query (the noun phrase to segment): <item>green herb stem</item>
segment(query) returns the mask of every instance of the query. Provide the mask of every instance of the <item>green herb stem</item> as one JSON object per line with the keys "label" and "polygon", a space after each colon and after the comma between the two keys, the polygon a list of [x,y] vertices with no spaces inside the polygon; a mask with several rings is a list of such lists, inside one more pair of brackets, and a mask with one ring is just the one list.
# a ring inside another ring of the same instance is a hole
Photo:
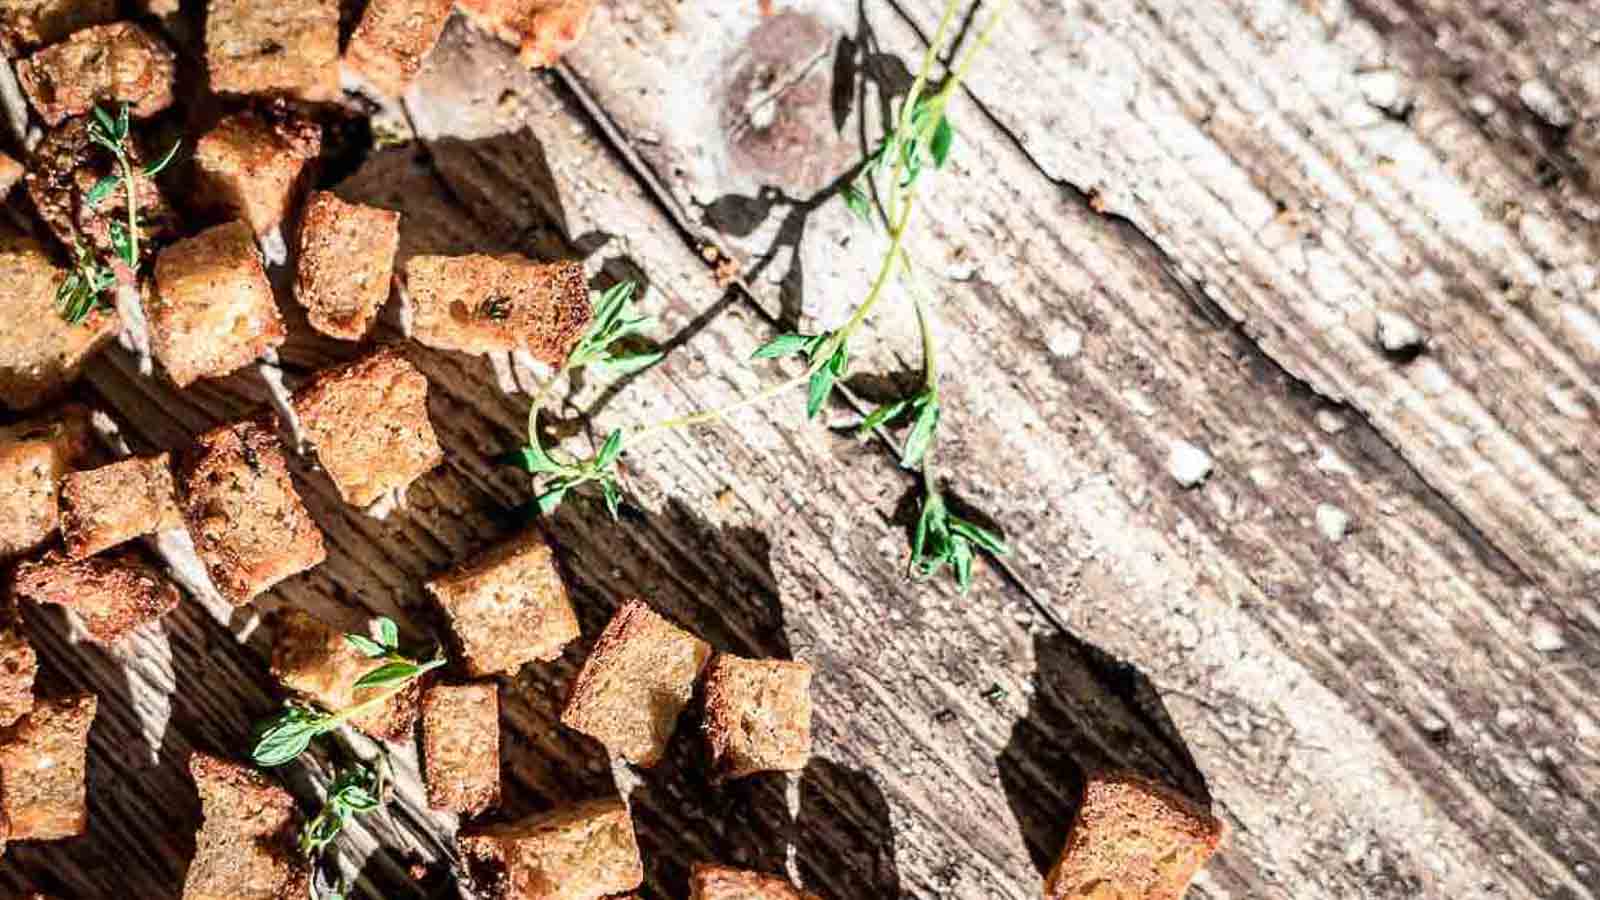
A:
{"label": "green herb stem", "polygon": [[412,676],[380,690],[378,694],[324,717],[325,730],[330,730],[346,721],[382,704],[405,688],[425,673],[444,665],[446,661],[443,657],[439,657],[417,665],[417,670]]}
{"label": "green herb stem", "polygon": [[806,383],[814,371],[809,368],[800,374],[768,387],[757,393],[723,406],[661,421],[653,424],[632,429],[630,433],[635,438],[641,438],[648,435],[710,422],[718,420],[740,409],[760,404],[790,389]]}
{"label": "green herb stem", "polygon": [[137,270],[139,256],[139,238],[137,196],[135,176],[132,164],[126,152],[122,152],[115,155],[121,168],[126,189],[127,203],[129,254],[128,264],[131,270]]}

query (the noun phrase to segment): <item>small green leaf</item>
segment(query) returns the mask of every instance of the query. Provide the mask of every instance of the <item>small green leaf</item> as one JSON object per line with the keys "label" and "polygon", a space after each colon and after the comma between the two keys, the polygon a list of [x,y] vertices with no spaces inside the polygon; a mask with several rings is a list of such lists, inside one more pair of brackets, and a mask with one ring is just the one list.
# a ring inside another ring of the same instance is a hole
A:
{"label": "small green leaf", "polygon": [[392,650],[398,649],[398,626],[393,620],[387,617],[379,617],[378,622],[379,639],[384,646]]}
{"label": "small green leaf", "polygon": [[849,356],[847,344],[841,343],[830,358],[826,366],[836,378],[842,378],[845,374]]}
{"label": "small green leaf", "polygon": [[870,224],[872,223],[872,211],[871,202],[864,190],[853,181],[842,189],[842,197],[848,209],[864,222]]}
{"label": "small green leaf", "polygon": [[936,167],[943,167],[952,148],[955,135],[948,116],[942,116],[934,129],[929,146],[929,151]]}
{"label": "small green leaf", "polygon": [[981,527],[960,518],[951,518],[950,523],[950,529],[952,533],[965,538],[982,549],[997,556],[1005,556],[1010,554],[1008,545],[997,535]]}
{"label": "small green leaf", "polygon": [[815,371],[810,378],[807,405],[807,419],[814,418],[824,405],[831,394],[835,380],[835,374],[829,365]]}
{"label": "small green leaf", "polygon": [[406,681],[420,674],[423,670],[421,666],[414,662],[402,660],[396,660],[386,663],[366,673],[353,684],[354,689],[382,687]]}
{"label": "small green leaf", "polygon": [[566,471],[567,467],[557,463],[549,457],[542,447],[535,443],[502,455],[496,459],[503,464],[515,465],[532,474],[558,474]]}
{"label": "small green leaf", "polygon": [[348,632],[345,636],[347,642],[364,655],[370,658],[384,657],[388,652],[387,648],[367,636]]}
{"label": "small green leaf", "polygon": [[817,336],[794,333],[785,333],[760,346],[752,355],[752,359],[764,359],[777,358],[807,351]]}
{"label": "small green leaf", "polygon": [[913,560],[921,562],[924,558],[928,537],[944,530],[945,506],[941,496],[935,492],[924,498],[923,507],[913,536]]}
{"label": "small green leaf", "polygon": [[109,224],[110,239],[115,252],[132,268],[137,268],[137,261],[134,257],[134,252],[129,233],[120,221],[114,221]]}
{"label": "small green leaf", "polygon": [[562,480],[538,496],[536,501],[541,514],[549,515],[558,507],[570,489],[571,485]]}
{"label": "small green leaf", "polygon": [[618,520],[621,500],[620,490],[614,479],[605,479],[601,483],[604,500],[608,511],[613,521]]}
{"label": "small green leaf", "polygon": [[909,404],[905,398],[880,406],[869,415],[858,425],[857,434],[863,436],[874,429],[883,425],[895,419],[905,411]]}
{"label": "small green leaf", "polygon": [[153,177],[157,175],[171,164],[175,158],[182,143],[181,139],[174,143],[160,160],[144,167],[143,174],[147,177]]}
{"label": "small green leaf", "polygon": [[616,460],[622,449],[623,432],[621,428],[612,430],[595,458],[593,466],[595,471],[603,471],[609,468]]}
{"label": "small green leaf", "polygon": [[90,207],[95,207],[114,191],[120,182],[119,178],[113,175],[104,177],[97,181],[86,194],[84,198],[85,204]]}
{"label": "small green leaf", "polygon": [[93,114],[105,137],[109,139],[114,139],[117,127],[116,122],[101,106],[97,105],[93,107]]}
{"label": "small green leaf", "polygon": [[937,399],[929,398],[921,404],[919,412],[902,449],[901,464],[909,469],[918,465],[930,447],[940,419],[940,405]]}
{"label": "small green leaf", "polygon": [[613,356],[598,361],[598,367],[611,374],[619,376],[632,374],[652,366],[664,358],[665,353],[657,351],[649,351],[617,357]]}
{"label": "small green leaf", "polygon": [[262,767],[272,767],[284,764],[298,757],[308,748],[311,741],[325,730],[325,720],[308,710],[297,707],[291,707],[261,730],[251,754],[253,761]]}
{"label": "small green leaf", "polygon": [[120,108],[114,133],[114,137],[118,144],[121,144],[128,136],[130,129],[130,108],[127,103],[123,103]]}
{"label": "small green leaf", "polygon": [[971,579],[971,568],[973,556],[970,546],[965,540],[955,542],[952,549],[952,557],[951,561],[961,593],[966,593],[970,587]]}
{"label": "small green leaf", "polygon": [[377,809],[381,804],[378,798],[361,785],[351,784],[343,787],[334,798],[336,803],[352,812],[363,813]]}

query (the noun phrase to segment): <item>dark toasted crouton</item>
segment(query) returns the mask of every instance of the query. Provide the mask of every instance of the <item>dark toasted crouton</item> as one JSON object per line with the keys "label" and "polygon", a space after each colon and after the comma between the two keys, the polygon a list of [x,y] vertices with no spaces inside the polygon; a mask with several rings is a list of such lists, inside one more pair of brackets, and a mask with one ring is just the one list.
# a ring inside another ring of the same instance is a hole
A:
{"label": "dark toasted crouton", "polygon": [[411,482],[440,463],[444,457],[429,419],[426,400],[427,378],[397,351],[386,348],[348,365],[324,371],[293,396],[292,404],[297,417],[318,458],[346,502],[365,508],[392,491],[403,491]]}
{"label": "dark toasted crouton", "polygon": [[182,527],[182,516],[177,504],[175,487],[168,453],[130,458],[95,469],[68,473],[60,480],[60,523],[65,550],[71,558],[87,557],[141,535]]}
{"label": "dark toasted crouton", "polygon": [[15,185],[23,178],[24,170],[21,164],[3,152],[0,152],[0,200],[4,199]]}
{"label": "dark toasted crouton", "polygon": [[519,48],[519,60],[527,67],[547,67],[553,65],[582,38],[597,0],[457,0],[457,7],[478,27]]}
{"label": "dark toasted crouton", "polygon": [[235,218],[246,222],[257,235],[264,235],[287,218],[306,180],[308,163],[319,156],[321,148],[321,127],[313,121],[287,114],[263,115],[252,110],[228,115],[197,141],[193,158],[203,204],[223,218]]}
{"label": "dark toasted crouton", "polygon": [[86,824],[86,754],[89,731],[96,714],[97,702],[95,695],[84,694],[39,701],[33,710],[0,733],[0,804],[9,820],[11,840],[54,840],[83,834]]}
{"label": "dark toasted crouton", "polygon": [[206,61],[212,90],[218,93],[287,96],[313,101],[335,100],[339,92],[338,55],[339,51],[338,0],[297,0],[293,2],[260,2],[256,0],[208,0],[206,18]]}
{"label": "dark toasted crouton", "polygon": [[390,96],[401,95],[419,70],[423,59],[438,41],[452,8],[452,0],[370,0],[345,49],[345,62],[380,91]]}
{"label": "dark toasted crouton", "polygon": [[101,349],[120,330],[120,320],[114,311],[97,309],[76,325],[65,321],[56,308],[55,291],[67,274],[53,263],[42,246],[32,238],[0,226],[0,288],[6,296],[0,307],[0,352],[0,405],[17,410],[32,408],[56,396],[77,377],[84,363]]}
{"label": "dark toasted crouton", "polygon": [[39,547],[56,531],[58,522],[57,489],[59,477],[87,457],[90,445],[88,413],[83,407],[71,405],[51,416],[0,428],[0,560],[29,552]]}
{"label": "dark toasted crouton", "polygon": [[242,605],[285,578],[320,564],[326,556],[322,533],[305,508],[291,483],[281,446],[271,429],[258,422],[240,422],[219,427],[200,435],[179,462],[180,506],[198,553],[217,588],[236,605]]}
{"label": "dark toasted crouton", "polygon": [[414,338],[423,344],[437,348],[472,353],[524,350],[547,365],[558,366],[564,361],[589,321],[590,311],[582,265],[573,260],[542,264],[513,254],[497,256],[475,254],[463,256],[413,256],[405,265],[407,289],[412,307]]}
{"label": "dark toasted crouton", "polygon": [[56,604],[71,610],[82,622],[91,639],[100,644],[115,644],[135,629],[158,619],[176,607],[179,601],[179,591],[161,572],[134,552],[118,550],[86,559],[72,560],[53,550],[40,560],[20,563],[15,576],[16,595],[40,604]]}
{"label": "dark toasted crouton", "polygon": [[196,851],[187,873],[181,900],[295,900],[309,896],[309,871],[297,853],[297,820],[294,798],[259,773],[213,756],[197,753],[190,760],[190,772],[199,793],[204,818],[196,837]]}
{"label": "dark toasted crouton", "polygon": [[[66,119],[59,127],[49,129],[29,157],[25,182],[38,214],[66,249],[81,243],[109,260],[115,252],[111,226],[124,227],[127,220],[126,190],[122,186],[91,203],[88,196],[95,185],[107,176],[123,174],[110,153],[91,140],[88,127],[91,117]],[[144,141],[134,132],[126,143],[133,167],[140,236],[141,266],[159,242],[176,233],[180,221],[161,191],[156,180],[143,174],[143,166],[151,161]]]}
{"label": "dark toasted crouton", "polygon": [[307,312],[310,325],[327,335],[347,340],[360,340],[365,336],[390,293],[393,263],[398,243],[400,213],[342,201],[332,193],[313,192],[302,215],[294,295]]}
{"label": "dark toasted crouton", "polygon": [[494,681],[466,684],[434,684],[427,689],[422,700],[423,763],[429,806],[472,816],[498,804],[500,797],[499,716],[498,689]]}
{"label": "dark toasted crouton", "polygon": [[807,663],[776,660],[749,660],[719,652],[707,669],[704,697],[705,707],[704,728],[714,769],[720,776],[738,778],[761,771],[803,771],[810,757],[812,704],[809,690],[813,671]]}
{"label": "dark toasted crouton", "polygon": [[57,125],[69,117],[87,114],[97,103],[127,104],[131,115],[143,118],[160,112],[172,105],[176,66],[174,53],[158,35],[132,22],[119,22],[76,31],[64,41],[47,47],[17,64],[17,78],[29,100],[46,124]]}
{"label": "dark toasted crouton", "polygon": [[786,879],[760,873],[707,864],[697,864],[692,867],[689,900],[821,900],[816,895],[796,888]]}
{"label": "dark toasted crouton", "polygon": [[[382,664],[363,654],[349,643],[343,632],[298,609],[289,609],[282,614],[274,640],[272,660],[272,673],[290,690],[330,712],[335,712],[365,701],[382,692],[386,688],[352,688],[357,679]],[[408,739],[417,716],[421,684],[415,679],[382,703],[350,720],[350,724],[377,738],[393,741]]]}
{"label": "dark toasted crouton", "polygon": [[147,304],[152,350],[176,385],[185,387],[202,377],[221,377],[251,362],[267,350],[283,344],[287,334],[252,234],[244,223],[235,221],[214,227],[164,248],[158,256],[155,271],[156,291]]}
{"label": "dark toasted crouton", "polygon": [[20,628],[13,624],[0,627],[0,728],[10,725],[33,708],[33,686],[37,671],[37,658],[34,650]]}
{"label": "dark toasted crouton", "polygon": [[483,896],[512,900],[591,900],[638,888],[643,882],[643,868],[629,811],[618,798],[585,802],[511,823],[491,825],[469,830],[457,840],[470,880]]}
{"label": "dark toasted crouton", "polygon": [[500,673],[514,674],[527,661],[556,659],[565,645],[579,635],[578,622],[550,546],[536,529],[529,529],[429,581],[426,586],[445,611],[462,648],[468,670],[479,677]]}
{"label": "dark toasted crouton", "polygon": [[1222,838],[1222,823],[1174,791],[1128,773],[1093,774],[1085,785],[1083,801],[1070,828],[1062,854],[1046,880],[1045,900],[1061,900],[1100,895],[1158,900],[1181,900],[1191,881],[1216,850]]}
{"label": "dark toasted crouton", "polygon": [[653,766],[661,759],[681,713],[691,697],[696,680],[711,653],[709,645],[654,613],[643,601],[635,600],[622,607],[608,624],[577,677],[561,717],[563,723],[602,742],[610,752],[643,767]]}
{"label": "dark toasted crouton", "polygon": [[116,0],[4,0],[0,5],[0,51],[6,58],[14,58],[38,47],[62,40],[74,31],[115,19],[118,12]]}

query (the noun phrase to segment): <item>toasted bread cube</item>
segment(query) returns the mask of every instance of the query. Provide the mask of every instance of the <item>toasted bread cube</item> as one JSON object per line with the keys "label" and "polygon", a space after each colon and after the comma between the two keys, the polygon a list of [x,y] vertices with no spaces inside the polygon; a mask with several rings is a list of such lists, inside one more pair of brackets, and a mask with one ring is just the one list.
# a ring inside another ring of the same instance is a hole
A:
{"label": "toasted bread cube", "polygon": [[759,772],[803,770],[811,757],[811,668],[807,663],[776,660],[749,660],[719,652],[707,669],[704,697],[705,707],[704,728],[714,769],[720,776],[738,778]]}
{"label": "toasted bread cube", "polygon": [[4,0],[0,5],[0,50],[6,58],[15,58],[32,49],[59,41],[77,30],[116,19],[118,12],[117,0]]}
{"label": "toasted bread cube", "polygon": [[21,164],[6,154],[0,151],[0,200],[4,199],[15,185],[23,178],[24,170]]}
{"label": "toasted bread cube", "polygon": [[629,810],[618,798],[589,801],[510,823],[491,825],[471,830],[457,840],[473,883],[486,895],[511,900],[597,900],[611,894],[634,890],[643,883],[643,868]]}
{"label": "toasted bread cube", "polygon": [[443,454],[427,413],[427,378],[397,351],[386,348],[345,366],[324,371],[292,397],[292,406],[308,440],[316,449],[317,457],[347,503],[364,507],[395,491],[404,491],[414,480],[443,461]]}
{"label": "toasted bread cube", "polygon": [[398,246],[400,213],[343,201],[331,193],[313,192],[302,215],[294,295],[307,312],[310,325],[326,335],[347,340],[362,340],[390,293],[394,258]]}
{"label": "toasted bread cube", "polygon": [[198,790],[204,819],[196,836],[196,850],[186,876],[181,900],[287,900],[309,896],[309,872],[296,849],[298,827],[294,798],[262,775],[242,766],[198,752],[190,759],[190,774]]}
{"label": "toasted bread cube", "polygon": [[177,503],[175,486],[168,453],[148,457],[134,457],[94,469],[68,473],[59,481],[60,523],[65,550],[71,558],[84,558],[142,535],[183,527],[182,515]]}
{"label": "toasted bread cube", "polygon": [[88,457],[90,438],[87,409],[76,405],[66,407],[55,415],[0,428],[0,560],[30,552],[40,546],[56,531],[58,523],[57,494],[59,477]]}
{"label": "toasted bread cube", "polygon": [[457,5],[473,24],[519,49],[519,60],[529,68],[552,66],[582,38],[597,0],[457,0]]}
{"label": "toasted bread cube", "polygon": [[[333,713],[366,701],[383,692],[385,688],[353,688],[358,679],[381,664],[363,654],[348,642],[343,632],[298,609],[290,609],[281,617],[274,641],[272,660],[272,673],[290,690]],[[397,741],[409,738],[416,720],[421,687],[420,679],[414,679],[382,703],[350,720],[350,724],[378,739]]]}
{"label": "toasted bread cube", "polygon": [[1084,789],[1083,801],[1070,828],[1060,857],[1046,879],[1045,900],[1109,896],[1161,900],[1181,900],[1189,885],[1220,844],[1224,828],[1220,822],[1175,791],[1128,773],[1102,773],[1089,776]]}
{"label": "toasted bread cube", "polygon": [[461,645],[467,668],[475,678],[501,673],[514,674],[525,662],[556,659],[564,646],[580,634],[576,616],[550,546],[539,531],[530,528],[427,583],[426,588],[442,606]]}
{"label": "toasted bread cube", "polygon": [[[125,184],[90,203],[92,188],[108,176],[122,177],[121,167],[91,138],[89,127],[94,117],[85,116],[65,120],[59,127],[49,129],[29,157],[25,181],[38,214],[65,248],[81,244],[108,260],[117,254],[112,227],[123,228],[128,220]],[[126,144],[133,169],[142,265],[160,243],[177,232],[179,217],[165,198],[156,179],[144,174],[144,166],[157,160],[169,147],[163,146],[153,158],[136,130]]]}
{"label": "toasted bread cube", "polygon": [[31,104],[45,122],[54,127],[69,117],[87,114],[96,104],[105,103],[111,108],[126,103],[131,115],[142,118],[152,116],[171,106],[176,69],[174,53],[158,35],[132,22],[120,22],[83,29],[19,62],[16,75]]}
{"label": "toasted bread cube", "polygon": [[161,572],[132,551],[117,551],[85,559],[74,560],[52,550],[40,560],[20,563],[15,576],[15,589],[17,596],[42,604],[55,604],[71,610],[83,624],[91,639],[96,643],[108,645],[117,643],[134,630],[158,619],[176,607],[179,601],[179,591]]}
{"label": "toasted bread cube", "polygon": [[339,11],[337,0],[296,0],[292,2],[261,2],[257,0],[208,0],[206,19],[206,61],[212,90],[217,93],[286,96],[317,102],[338,98]]}
{"label": "toasted bread cube", "polygon": [[86,760],[88,735],[97,711],[97,698],[90,693],[39,701],[33,710],[0,733],[0,804],[10,822],[10,840],[53,840],[81,835],[86,828]]}
{"label": "toasted bread cube", "polygon": [[21,629],[15,624],[0,626],[0,728],[9,726],[32,709],[34,704],[33,686],[37,671],[37,658],[35,652]]}
{"label": "toasted bread cube", "polygon": [[308,174],[308,163],[317,158],[321,150],[321,128],[316,122],[286,114],[267,117],[251,110],[227,116],[195,143],[194,164],[205,205],[225,218],[241,219],[258,235],[264,235],[286,219],[297,200]]}
{"label": "toasted bread cube", "polygon": [[406,284],[412,308],[413,338],[427,346],[476,354],[522,350],[548,365],[559,366],[567,357],[591,317],[582,263],[570,260],[553,263],[536,262],[514,254],[495,256],[473,254],[464,256],[414,256],[406,262]]}
{"label": "toasted bread cube", "polygon": [[0,387],[0,405],[16,410],[30,409],[54,397],[76,379],[84,363],[114,337],[120,329],[120,321],[114,310],[93,309],[85,319],[75,325],[64,320],[56,307],[55,292],[66,276],[35,239],[0,227],[0,285],[6,296],[0,307]]}
{"label": "toasted bread cube", "polygon": [[651,767],[661,760],[681,713],[691,698],[696,680],[711,654],[709,645],[653,612],[643,601],[635,600],[622,607],[608,624],[577,677],[561,718],[562,723],[599,741],[612,753],[642,767]]}
{"label": "toasted bread cube", "polygon": [[697,864],[692,867],[689,900],[821,900],[816,895],[796,888],[785,878],[710,864]]}
{"label": "toasted bread cube", "polygon": [[423,764],[429,805],[434,809],[473,815],[497,805],[500,799],[499,710],[497,685],[492,681],[466,684],[435,684],[426,689],[422,701]]}
{"label": "toasted bread cube", "polygon": [[345,63],[387,96],[399,97],[418,73],[423,60],[438,41],[452,8],[452,0],[370,0],[345,49]]}
{"label": "toasted bread cube", "polygon": [[258,422],[240,422],[218,427],[200,436],[179,462],[180,506],[198,554],[216,587],[236,605],[242,605],[282,580],[320,564],[326,556],[322,533],[294,490],[279,441],[270,428]]}
{"label": "toasted bread cube", "polygon": [[157,259],[155,277],[157,289],[147,306],[153,351],[174,383],[183,388],[203,377],[221,377],[239,369],[285,341],[286,332],[252,234],[246,224],[236,221],[217,226],[162,249]]}

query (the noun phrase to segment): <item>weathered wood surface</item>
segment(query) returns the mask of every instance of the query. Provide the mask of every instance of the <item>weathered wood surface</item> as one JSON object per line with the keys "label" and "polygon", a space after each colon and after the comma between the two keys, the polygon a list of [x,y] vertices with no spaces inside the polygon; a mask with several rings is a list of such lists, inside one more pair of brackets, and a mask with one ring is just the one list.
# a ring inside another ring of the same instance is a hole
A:
{"label": "weathered wood surface", "polygon": [[[1561,35],[1590,40],[1600,14],[1580,6],[1499,19],[1452,4],[1335,4],[1018,4],[955,113],[961,140],[912,241],[939,297],[948,409],[942,458],[954,492],[1004,527],[1018,550],[1002,570],[982,569],[971,596],[902,580],[905,478],[887,448],[800,421],[797,403],[662,440],[625,458],[635,506],[614,526],[591,497],[568,504],[554,521],[583,618],[585,645],[504,685],[508,803],[514,812],[610,789],[603,754],[554,722],[564,686],[616,603],[639,592],[725,650],[807,658],[818,664],[818,759],[803,779],[800,822],[787,823],[781,781],[712,790],[699,777],[691,739],[633,794],[655,897],[682,897],[685,866],[710,857],[780,870],[788,841],[808,882],[829,897],[1032,897],[1086,767],[1131,764],[1212,799],[1234,834],[1194,894],[1219,897],[1591,897],[1600,867],[1600,730],[1590,709],[1595,653],[1594,376],[1591,188],[1577,175],[1592,157],[1592,62]],[[406,211],[403,253],[499,248],[584,256],[608,277],[644,277],[672,355],[624,384],[581,383],[560,405],[575,446],[614,426],[729,400],[777,373],[742,361],[785,320],[833,315],[859,296],[876,246],[826,193],[873,133],[884,86],[925,47],[937,3],[797,4],[602,4],[589,38],[551,78],[521,72],[508,50],[454,23],[405,106],[420,143],[375,154],[340,192]],[[65,844],[13,845],[0,867],[0,887],[31,880],[76,897],[175,895],[199,812],[182,767],[191,747],[241,753],[249,721],[271,706],[263,661],[271,623],[197,600],[111,655],[77,643],[54,609],[29,615],[54,690],[73,683],[103,694],[93,741],[91,836]],[[516,441],[527,398],[501,394],[485,361],[412,348],[434,386],[431,408],[448,458],[385,523],[346,508],[311,464],[298,483],[330,540],[330,562],[270,597],[353,622],[369,610],[436,627],[418,581],[503,532],[529,486],[486,460]],[[177,394],[109,355],[86,387],[143,448],[181,446],[194,432],[264,404],[265,388],[249,373]],[[437,860],[454,823],[422,810],[413,751],[403,752],[401,802],[349,839],[347,857],[383,896],[408,896],[403,859]],[[1372,349],[1370,316],[1381,304],[1424,325],[1430,352],[1404,366]],[[856,370],[897,372],[917,365],[909,317],[891,304]],[[1538,75],[1573,108],[1562,135],[1544,132],[1516,102],[1521,81]],[[282,354],[292,382],[356,350],[311,336],[302,321]],[[1207,448],[1217,469],[1201,489],[1183,492],[1166,473],[1167,449],[1179,437]],[[1397,69],[1415,108],[1399,119],[1373,111],[1362,73]],[[701,256],[702,241],[735,255],[742,277],[721,289]],[[1333,541],[1315,523],[1320,504],[1350,515],[1351,533]],[[1567,167],[1551,185],[1531,146]],[[1475,92],[1494,97],[1498,111],[1479,124]]]}

